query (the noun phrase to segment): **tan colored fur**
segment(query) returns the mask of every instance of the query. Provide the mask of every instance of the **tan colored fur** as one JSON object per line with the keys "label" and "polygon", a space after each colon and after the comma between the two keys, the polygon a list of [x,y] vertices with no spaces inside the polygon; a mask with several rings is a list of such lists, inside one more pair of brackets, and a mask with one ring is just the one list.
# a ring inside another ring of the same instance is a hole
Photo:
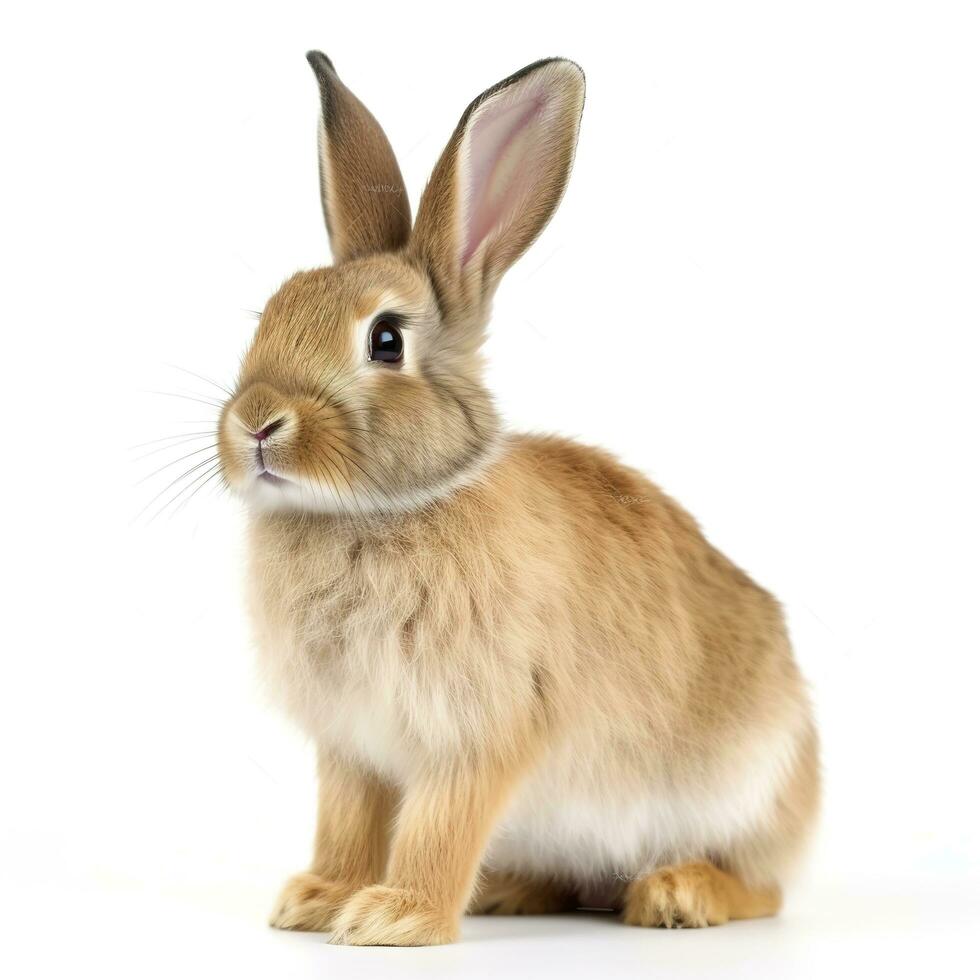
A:
{"label": "tan colored fur", "polygon": [[[565,909],[597,891],[634,923],[701,925],[776,911],[778,889],[805,842],[818,802],[816,733],[777,603],[705,540],[691,517],[649,481],[603,452],[561,439],[503,433],[482,378],[479,351],[493,290],[502,272],[532,241],[562,196],[573,154],[583,91],[579,70],[567,62],[543,62],[490,89],[467,110],[424,196],[417,228],[402,250],[347,258],[336,267],[296,275],[269,301],[218,432],[226,480],[250,502],[251,604],[265,674],[282,703],[318,746],[321,795],[313,868],[289,881],[271,919],[280,928],[331,930],[334,942],[407,945],[452,941],[464,910],[541,912]],[[510,125],[541,171],[538,182],[490,187],[487,198],[463,209],[460,154],[499,152],[474,126]],[[367,362],[366,330],[382,310],[395,310],[405,321],[405,361],[396,367]],[[260,451],[264,464],[287,482],[270,486],[259,479],[253,435],[275,420],[279,426]],[[326,188],[324,198],[334,243],[350,217],[331,210],[341,191]],[[485,233],[464,223],[481,208],[503,217]],[[384,243],[391,215],[373,226],[377,242]],[[363,152],[384,151],[376,139]]]}
{"label": "tan colored fur", "polygon": [[723,924],[731,920],[771,916],[776,914],[781,904],[781,896],[778,887],[749,888],[736,878],[707,862],[696,862],[679,866],[663,868],[630,884],[624,901],[624,919],[628,924],[641,926],[684,927],[700,927]]}

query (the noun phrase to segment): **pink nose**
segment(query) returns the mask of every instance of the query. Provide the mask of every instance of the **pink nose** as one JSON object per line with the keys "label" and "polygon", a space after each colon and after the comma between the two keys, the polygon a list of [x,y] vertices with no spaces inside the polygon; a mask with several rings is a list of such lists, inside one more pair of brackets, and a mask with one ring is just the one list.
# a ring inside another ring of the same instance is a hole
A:
{"label": "pink nose", "polygon": [[270,423],[260,430],[251,433],[258,442],[268,439],[271,435],[285,424],[285,418],[280,418]]}

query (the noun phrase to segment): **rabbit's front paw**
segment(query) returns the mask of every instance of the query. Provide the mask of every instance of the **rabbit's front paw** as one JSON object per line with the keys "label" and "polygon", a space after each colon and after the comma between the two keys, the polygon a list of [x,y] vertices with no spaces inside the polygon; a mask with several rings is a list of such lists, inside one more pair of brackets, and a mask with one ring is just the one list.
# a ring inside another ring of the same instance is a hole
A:
{"label": "rabbit's front paw", "polygon": [[356,945],[422,946],[444,944],[454,942],[458,935],[458,924],[455,916],[444,912],[408,890],[378,885],[373,885],[360,890],[346,903],[334,922],[331,942],[335,944]]}
{"label": "rabbit's front paw", "polygon": [[304,931],[329,931],[333,920],[343,905],[357,890],[357,886],[347,883],[328,880],[312,873],[300,873],[289,879],[280,895],[270,918],[270,925],[277,929]]}

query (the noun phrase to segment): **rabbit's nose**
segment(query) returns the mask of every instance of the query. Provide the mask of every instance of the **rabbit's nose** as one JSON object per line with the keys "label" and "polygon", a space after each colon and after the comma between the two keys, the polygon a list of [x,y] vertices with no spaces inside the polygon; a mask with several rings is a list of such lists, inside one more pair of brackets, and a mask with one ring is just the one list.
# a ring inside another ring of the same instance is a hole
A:
{"label": "rabbit's nose", "polygon": [[283,416],[269,423],[260,430],[251,432],[251,435],[260,443],[268,438],[285,424],[286,420]]}

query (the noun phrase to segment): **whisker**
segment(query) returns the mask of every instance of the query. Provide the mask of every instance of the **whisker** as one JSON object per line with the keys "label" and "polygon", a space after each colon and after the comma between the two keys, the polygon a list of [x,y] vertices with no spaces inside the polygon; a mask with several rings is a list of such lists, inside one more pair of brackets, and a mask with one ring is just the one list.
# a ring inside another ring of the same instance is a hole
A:
{"label": "whisker", "polygon": [[133,451],[149,445],[154,445],[164,441],[181,439],[185,437],[201,435],[214,435],[213,429],[208,431],[193,433],[182,433],[150,440],[127,447],[127,451]]}
{"label": "whisker", "polygon": [[197,463],[178,476],[157,493],[140,511],[133,520],[134,522],[140,518],[159,498],[181,480],[202,467],[219,459],[220,454],[216,454],[210,458]]}
{"label": "whisker", "polygon": [[[352,501],[359,510],[361,510],[359,501],[357,499],[357,495],[352,484],[341,466],[335,466],[334,468],[336,472],[344,481],[347,485],[351,495]],[[328,448],[334,449],[333,445],[328,442]]]}
{"label": "whisker", "polygon": [[197,402],[219,410],[223,407],[223,403],[213,400],[209,400],[202,398],[180,393],[160,391],[158,390],[144,390],[144,393],[153,394],[169,397],[180,398]]}
{"label": "whisker", "polygon": [[220,466],[215,470],[205,471],[205,473],[211,473],[204,481],[199,483],[195,489],[180,503],[172,513],[171,517],[175,516],[183,510],[197,494],[215,478],[221,476],[221,471]]}
{"label": "whisker", "polygon": [[176,501],[203,478],[220,470],[220,461],[214,463],[212,466],[192,479],[189,483],[182,487],[161,507],[148,519],[147,524],[151,524]]}
{"label": "whisker", "polygon": [[318,402],[321,402],[327,390],[340,375],[341,368],[338,366],[330,376],[325,384],[319,390],[314,400]]}
{"label": "whisker", "polygon": [[200,453],[217,448],[217,443],[213,443],[208,446],[199,448],[165,464],[137,481],[136,487],[140,485],[158,474],[182,461]]}
{"label": "whisker", "polygon": [[335,445],[329,440],[327,440],[329,445],[345,459],[360,470],[366,477],[371,480],[381,493],[383,497],[387,497],[387,491],[374,476],[373,476],[353,458],[344,453],[340,447]]}
{"label": "whisker", "polygon": [[[356,375],[351,378],[340,388],[329,392],[329,398],[335,399],[353,383],[358,379]],[[323,400],[321,398],[317,400]],[[324,393],[325,395],[325,388]]]}
{"label": "whisker", "polygon": [[327,501],[324,488],[328,488],[336,504],[338,513],[342,513],[344,509],[342,502],[333,485],[328,467],[330,461],[322,460],[318,454],[314,459],[313,463],[315,472],[322,478],[315,484],[320,491],[320,496],[326,510]]}
{"label": "whisker", "polygon": [[133,458],[133,462],[137,462],[157,453],[169,450],[178,446],[195,440],[214,436],[214,432],[204,432],[186,436],[170,442],[167,445],[159,446]]}
{"label": "whisker", "polygon": [[229,397],[234,397],[234,392],[225,386],[208,377],[174,364],[168,364],[167,366],[196,378],[210,384],[226,394]]}
{"label": "whisker", "polygon": [[[354,408],[341,412],[339,412],[331,416],[326,420],[340,418],[360,412],[367,412],[368,410],[364,408]],[[323,407],[317,410],[314,414],[318,415],[325,411],[335,407],[331,405],[324,405]]]}
{"label": "whisker", "polygon": [[[373,430],[366,428],[347,424],[344,430],[363,433],[367,434],[371,434]],[[333,415],[319,420],[322,422],[327,422],[341,418],[339,415]]]}

